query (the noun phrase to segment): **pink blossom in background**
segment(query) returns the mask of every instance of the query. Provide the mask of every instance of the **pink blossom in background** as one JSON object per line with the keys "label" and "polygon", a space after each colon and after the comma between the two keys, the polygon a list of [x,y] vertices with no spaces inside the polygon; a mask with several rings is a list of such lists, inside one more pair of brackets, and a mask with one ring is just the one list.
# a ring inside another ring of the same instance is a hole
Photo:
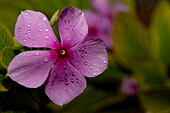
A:
{"label": "pink blossom in background", "polygon": [[91,11],[89,10],[85,11],[85,15],[87,20],[88,28],[88,36],[96,36],[103,40],[107,49],[112,49],[113,43],[112,38],[112,34],[114,23],[114,19],[115,15],[119,12],[128,12],[128,7],[124,4],[120,2],[116,2],[112,5],[110,4],[108,0],[92,0],[92,5],[95,10],[96,11]]}
{"label": "pink blossom in background", "polygon": [[130,95],[132,95],[136,94],[136,93],[138,89],[137,81],[133,78],[128,76],[125,76],[122,81],[120,89],[122,93]]}
{"label": "pink blossom in background", "polygon": [[83,92],[86,87],[86,81],[84,76],[89,77],[94,77],[100,74],[107,68],[108,62],[107,53],[104,44],[100,39],[92,37],[86,37],[88,32],[88,28],[84,14],[81,10],[71,7],[67,7],[61,11],[58,21],[58,27],[61,39],[61,44],[57,39],[48,20],[44,14],[35,11],[27,10],[21,13],[18,18],[15,27],[15,36],[18,41],[23,45],[28,47],[43,48],[49,48],[52,50],[42,50],[26,51],[21,53],[15,57],[11,62],[8,68],[8,75],[11,79],[24,86],[30,88],[36,88],[40,86],[45,82],[45,91],[48,97],[55,103],[61,106],[69,102],[77,96]]}

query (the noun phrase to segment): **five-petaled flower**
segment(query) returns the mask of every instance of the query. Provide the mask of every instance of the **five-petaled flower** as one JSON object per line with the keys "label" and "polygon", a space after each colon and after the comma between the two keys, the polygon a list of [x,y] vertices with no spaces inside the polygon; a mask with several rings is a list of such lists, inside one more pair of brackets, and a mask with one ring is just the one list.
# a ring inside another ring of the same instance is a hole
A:
{"label": "five-petaled flower", "polygon": [[85,11],[85,15],[87,20],[88,28],[89,26],[88,32],[88,36],[91,37],[96,36],[103,40],[107,48],[108,49],[112,49],[113,43],[112,38],[112,34],[114,23],[114,19],[117,13],[120,12],[126,12],[128,11],[128,7],[124,4],[120,2],[116,2],[112,5],[111,6],[108,0],[92,0],[92,4],[95,10],[96,11],[91,11],[89,10]]}
{"label": "five-petaled flower", "polygon": [[8,68],[8,75],[11,79],[24,86],[30,88],[36,88],[40,86],[45,82],[45,91],[48,97],[55,103],[61,106],[69,102],[77,96],[82,93],[86,86],[86,81],[84,76],[89,77],[94,77],[100,74],[107,68],[108,62],[107,53],[104,44],[100,39],[92,37],[87,37],[88,28],[84,14],[81,10],[71,7],[67,7],[61,11],[58,21],[58,27],[61,39],[61,44],[57,39],[48,20],[44,14],[38,12],[27,10],[21,13],[18,18],[15,27],[15,36],[18,41],[23,45],[28,47],[43,48],[49,48],[52,50],[42,50],[26,51],[21,53],[15,57],[11,62]]}

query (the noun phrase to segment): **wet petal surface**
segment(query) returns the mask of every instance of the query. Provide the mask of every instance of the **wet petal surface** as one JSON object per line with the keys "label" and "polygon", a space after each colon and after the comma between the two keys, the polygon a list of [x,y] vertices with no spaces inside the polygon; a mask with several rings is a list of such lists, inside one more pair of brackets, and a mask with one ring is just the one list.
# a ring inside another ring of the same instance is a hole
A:
{"label": "wet petal surface", "polygon": [[86,81],[82,74],[73,67],[68,61],[69,60],[61,61],[59,58],[59,60],[56,64],[52,70],[48,80],[47,81],[46,88],[45,90],[48,97],[55,103],[61,106],[64,104],[66,104],[72,100],[77,96],[83,92],[86,86]]}
{"label": "wet petal surface", "polygon": [[102,40],[98,39],[100,38],[87,37],[80,43],[73,48],[72,47],[69,51],[69,55],[68,57],[71,64],[85,76],[89,77],[93,77],[98,75],[100,74],[107,68],[108,62],[107,54],[106,49]]}
{"label": "wet petal surface", "polygon": [[66,44],[70,47],[74,46],[76,44],[81,41],[87,36],[88,28],[84,14],[82,11],[76,8],[70,7],[66,7],[68,8],[63,9],[61,13],[60,12],[60,16],[58,22],[59,34],[60,32],[61,40],[62,44]]}
{"label": "wet petal surface", "polygon": [[51,68],[53,63],[57,60],[57,56],[55,52],[53,51],[41,51],[37,50],[35,51],[29,51],[23,52],[16,56],[11,62],[8,68],[8,75],[11,79],[24,86],[30,88],[36,88],[42,85],[47,78],[48,74],[49,76],[50,68]]}
{"label": "wet petal surface", "polygon": [[15,36],[18,41],[23,45],[29,47],[44,47],[49,48],[56,49],[59,44],[59,42],[54,33],[46,16],[43,14],[42,13],[28,10],[27,10],[23,12],[22,12],[19,16],[16,23],[15,28]]}

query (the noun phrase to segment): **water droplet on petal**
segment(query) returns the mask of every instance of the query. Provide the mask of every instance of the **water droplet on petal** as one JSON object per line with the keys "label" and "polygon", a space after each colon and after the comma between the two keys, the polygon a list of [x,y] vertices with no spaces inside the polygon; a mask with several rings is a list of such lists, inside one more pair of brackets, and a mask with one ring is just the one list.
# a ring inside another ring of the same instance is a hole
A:
{"label": "water droplet on petal", "polygon": [[93,68],[91,64],[89,68],[92,69]]}
{"label": "water droplet on petal", "polygon": [[45,38],[48,39],[50,37],[47,35],[45,35]]}
{"label": "water droplet on petal", "polygon": [[52,100],[55,101],[55,97],[53,97]]}
{"label": "water droplet on petal", "polygon": [[69,91],[72,92],[71,88]]}
{"label": "water droplet on petal", "polygon": [[65,81],[65,85],[68,85],[68,81]]}
{"label": "water droplet on petal", "polygon": [[39,28],[39,32],[43,31],[42,30],[42,28]]}
{"label": "water droplet on petal", "polygon": [[104,60],[104,64],[108,63],[106,62],[108,61]]}
{"label": "water droplet on petal", "polygon": [[25,15],[28,16],[28,12],[26,12]]}
{"label": "water droplet on petal", "polygon": [[62,81],[61,77],[60,79],[59,77],[59,85],[61,85]]}
{"label": "water droplet on petal", "polygon": [[29,34],[25,33],[25,37],[29,36],[27,35]]}
{"label": "water droplet on petal", "polygon": [[30,27],[30,24],[28,22],[27,26]]}
{"label": "water droplet on petal", "polygon": [[79,83],[78,77],[76,80],[76,83]]}
{"label": "water droplet on petal", "polygon": [[49,60],[48,57],[44,57],[44,59],[43,59],[46,64]]}
{"label": "water droplet on petal", "polygon": [[32,30],[28,29],[28,33],[32,32],[30,31]]}
{"label": "water droplet on petal", "polygon": [[27,62],[28,62],[28,60],[24,61]]}
{"label": "water droplet on petal", "polygon": [[18,28],[19,33],[21,30],[21,28]]}
{"label": "water droplet on petal", "polygon": [[74,79],[72,78],[71,77],[71,82],[74,83]]}
{"label": "water droplet on petal", "polygon": [[44,16],[43,21],[46,21],[48,19],[45,17]]}
{"label": "water droplet on petal", "polygon": [[87,65],[88,64],[87,61],[84,61],[84,64]]}
{"label": "water droplet on petal", "polygon": [[46,27],[45,31],[48,32],[48,29]]}
{"label": "water droplet on petal", "polygon": [[[65,63],[64,62],[63,66],[64,71],[67,67]],[[67,75],[67,74],[66,73],[66,75]]]}

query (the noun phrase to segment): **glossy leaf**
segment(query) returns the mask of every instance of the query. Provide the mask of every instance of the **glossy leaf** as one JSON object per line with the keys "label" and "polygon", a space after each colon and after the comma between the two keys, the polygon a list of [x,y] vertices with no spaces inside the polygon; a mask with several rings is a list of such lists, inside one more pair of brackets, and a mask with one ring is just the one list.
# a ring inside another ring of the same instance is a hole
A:
{"label": "glossy leaf", "polygon": [[170,37],[170,20],[169,22],[170,14],[170,6],[168,2],[169,1],[164,0],[160,2],[157,7],[154,14],[152,22],[151,27],[152,43],[153,41],[152,46],[152,53],[153,57],[157,59],[162,61],[163,63],[167,65],[170,64],[170,53],[169,49]]}
{"label": "glossy leaf", "polygon": [[119,14],[116,19],[114,29],[113,35],[114,45],[113,49],[115,50],[115,54],[114,55],[117,61],[124,65],[125,66],[131,69],[141,65],[141,63],[145,60],[149,59],[150,49],[150,42],[147,31],[146,30],[139,20],[135,17],[129,14]]}

